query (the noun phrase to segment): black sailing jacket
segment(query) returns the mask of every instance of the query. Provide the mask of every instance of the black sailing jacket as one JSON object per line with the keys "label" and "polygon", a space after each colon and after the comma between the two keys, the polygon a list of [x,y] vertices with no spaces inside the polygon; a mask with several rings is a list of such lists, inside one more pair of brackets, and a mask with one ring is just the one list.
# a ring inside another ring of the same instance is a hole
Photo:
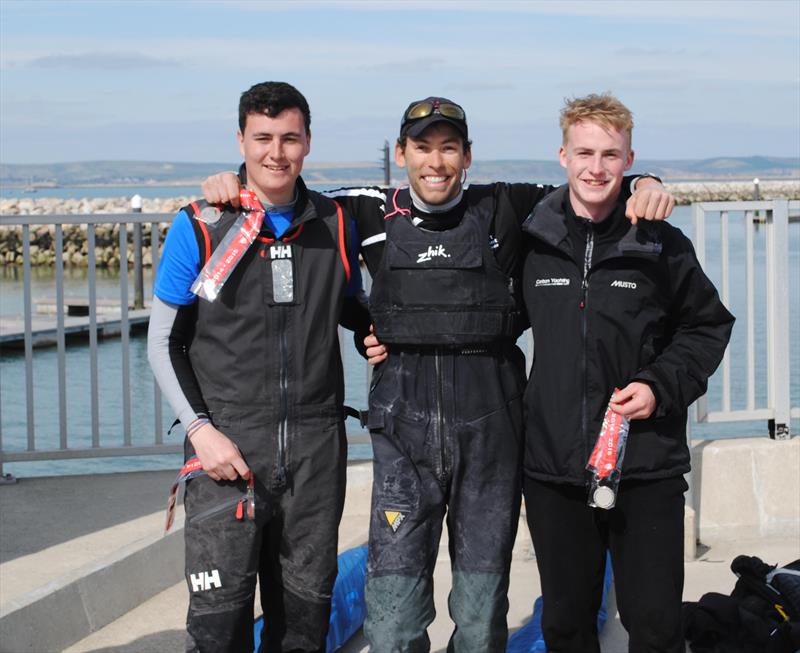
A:
{"label": "black sailing jacket", "polygon": [[585,466],[601,426],[603,415],[613,390],[635,380],[649,382],[656,396],[657,409],[649,419],[632,421],[622,473],[622,479],[656,479],[688,472],[691,463],[686,438],[687,407],[706,391],[707,381],[722,359],[734,322],[696,258],[691,242],[676,228],[664,222],[627,225],[621,203],[608,219],[616,222],[600,240],[589,225],[584,260],[578,260],[566,220],[567,185],[562,187],[538,204],[522,228],[531,237],[523,271],[523,292],[534,335],[534,364],[526,391],[526,449],[524,466],[526,474],[537,479],[581,485],[587,480]]}

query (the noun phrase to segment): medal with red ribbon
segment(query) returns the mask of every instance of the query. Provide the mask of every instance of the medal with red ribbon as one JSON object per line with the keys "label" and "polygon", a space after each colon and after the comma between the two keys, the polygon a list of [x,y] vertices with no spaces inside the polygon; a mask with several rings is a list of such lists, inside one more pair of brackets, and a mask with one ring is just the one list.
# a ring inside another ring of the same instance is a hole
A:
{"label": "medal with red ribbon", "polygon": [[615,505],[621,474],[622,465],[630,422],[628,418],[612,410],[609,405],[606,410],[601,429],[592,452],[589,458],[586,468],[591,474],[591,481],[588,505],[604,509],[609,509]]}
{"label": "medal with red ribbon", "polygon": [[228,231],[193,283],[191,289],[194,294],[211,302],[215,300],[224,284],[249,247],[255,240],[261,228],[265,211],[259,199],[253,191],[243,187],[240,191],[240,200],[242,212]]}

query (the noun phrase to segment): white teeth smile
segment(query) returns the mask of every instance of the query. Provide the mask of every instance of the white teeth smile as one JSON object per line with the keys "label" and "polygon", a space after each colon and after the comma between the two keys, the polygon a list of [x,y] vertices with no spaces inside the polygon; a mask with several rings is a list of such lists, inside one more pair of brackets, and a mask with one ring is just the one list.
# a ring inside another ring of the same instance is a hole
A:
{"label": "white teeth smile", "polygon": [[446,182],[447,177],[445,176],[426,176],[422,178],[428,183],[435,184]]}
{"label": "white teeth smile", "polygon": [[583,180],[586,184],[594,186],[602,186],[606,184],[607,182],[603,180]]}

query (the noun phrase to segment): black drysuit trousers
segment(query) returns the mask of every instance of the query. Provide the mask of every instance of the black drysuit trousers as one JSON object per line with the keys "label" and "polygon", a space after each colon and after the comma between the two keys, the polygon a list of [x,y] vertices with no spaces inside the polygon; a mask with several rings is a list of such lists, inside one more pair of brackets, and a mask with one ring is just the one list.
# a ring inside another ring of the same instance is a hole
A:
{"label": "black drysuit trousers", "polygon": [[188,481],[185,500],[186,518],[185,533],[186,575],[190,598],[187,620],[187,651],[207,653],[252,653],[254,646],[254,598],[258,578],[264,618],[260,652],[324,652],[329,621],[331,594],[337,571],[337,540],[344,499],[346,475],[346,442],[343,422],[321,423],[291,435],[287,449],[288,483],[280,492],[271,486],[271,478],[256,477],[255,521],[237,518],[237,503],[246,495],[246,481],[216,482],[205,475]]}
{"label": "black drysuit trousers", "polygon": [[447,521],[453,584],[449,597],[449,612],[456,625],[448,648],[459,653],[504,651],[507,637],[508,584],[511,553],[518,524],[520,501],[520,463],[523,421],[521,399],[525,381],[524,357],[517,347],[510,345],[491,351],[479,348],[464,350],[391,348],[389,357],[375,372],[370,397],[370,428],[375,459],[366,594],[367,614],[364,629],[373,653],[429,651],[430,644],[426,629],[435,617],[432,580],[444,517]]}

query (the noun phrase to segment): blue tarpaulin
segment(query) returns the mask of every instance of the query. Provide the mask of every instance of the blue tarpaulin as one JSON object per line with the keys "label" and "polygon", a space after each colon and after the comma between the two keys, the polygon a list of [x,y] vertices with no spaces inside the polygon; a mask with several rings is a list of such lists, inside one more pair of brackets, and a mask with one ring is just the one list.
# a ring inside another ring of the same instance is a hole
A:
{"label": "blue tarpaulin", "polygon": [[[332,605],[326,651],[332,653],[345,644],[362,625],[366,614],[364,598],[364,589],[366,573],[367,547],[363,546],[347,550],[338,556],[338,572],[332,595]],[[264,622],[262,617],[257,620],[254,627],[255,645],[255,653],[259,649]]]}

